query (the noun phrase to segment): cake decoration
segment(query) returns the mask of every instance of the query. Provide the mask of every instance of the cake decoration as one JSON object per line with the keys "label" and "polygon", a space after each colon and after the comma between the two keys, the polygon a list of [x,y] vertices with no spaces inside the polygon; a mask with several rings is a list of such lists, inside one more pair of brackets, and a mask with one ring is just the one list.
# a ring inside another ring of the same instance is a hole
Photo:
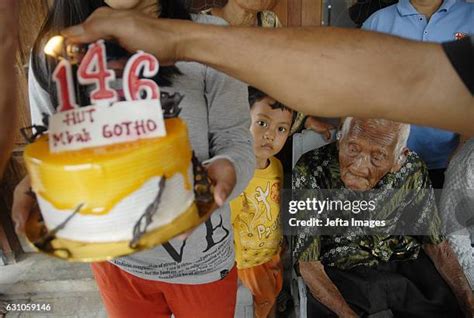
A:
{"label": "cake decoration", "polygon": [[[88,51],[82,48],[74,50],[64,44],[64,40],[53,37],[53,44],[48,43],[44,51],[60,60],[53,74],[58,94],[57,113],[43,117],[43,124],[21,129],[23,133],[31,143],[25,150],[24,157],[34,193],[41,211],[41,215],[32,215],[27,224],[27,236],[37,249],[50,255],[73,261],[100,261],[128,254],[163,243],[203,222],[216,207],[212,192],[212,185],[203,166],[193,155],[186,124],[178,117],[183,94],[161,92],[157,84],[151,78],[159,72],[159,63],[155,57],[139,50],[128,60],[123,72],[122,82],[124,101],[110,85],[116,80],[115,71],[107,68],[106,46],[104,40],[88,45]],[[91,106],[77,103],[77,84],[88,87]],[[73,51],[81,55],[71,58]],[[77,81],[73,80],[76,69]]]}

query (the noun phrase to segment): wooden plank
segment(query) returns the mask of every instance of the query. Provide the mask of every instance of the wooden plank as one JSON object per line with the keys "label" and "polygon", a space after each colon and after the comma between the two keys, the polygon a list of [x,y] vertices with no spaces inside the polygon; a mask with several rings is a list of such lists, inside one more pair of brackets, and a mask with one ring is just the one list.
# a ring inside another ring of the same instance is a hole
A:
{"label": "wooden plank", "polygon": [[[19,49],[17,55],[17,60],[18,90],[18,101],[19,121],[18,126],[19,128],[29,126],[31,122],[29,108],[27,82],[27,76],[30,53],[35,39],[46,15],[47,11],[47,0],[21,0],[19,6],[20,10],[19,15]],[[16,139],[16,144],[23,144],[24,141],[20,134],[17,134]]]}
{"label": "wooden plank", "polygon": [[302,24],[302,0],[290,0],[288,3],[288,26],[292,26],[294,27],[301,26]]}
{"label": "wooden plank", "polygon": [[[273,9],[274,13],[275,12],[283,26],[287,26],[288,25],[288,0],[279,0],[277,4]],[[294,0],[289,0],[289,1],[293,1]]]}
{"label": "wooden plank", "polygon": [[[30,54],[34,41],[46,15],[47,11],[47,0],[20,0],[19,7],[19,47],[16,58],[18,105],[19,119],[18,128],[31,125],[28,99],[27,78]],[[3,255],[7,257],[7,262],[14,262],[15,256],[21,252],[21,247],[14,230],[13,224],[10,217],[14,189],[25,173],[21,151],[16,151],[13,155],[7,167],[3,178],[0,182],[0,248]],[[16,141],[17,149],[21,149],[25,142],[17,129]]]}
{"label": "wooden plank", "polygon": [[321,16],[322,10],[322,0],[302,0],[302,26],[319,26],[321,25],[322,15]]}

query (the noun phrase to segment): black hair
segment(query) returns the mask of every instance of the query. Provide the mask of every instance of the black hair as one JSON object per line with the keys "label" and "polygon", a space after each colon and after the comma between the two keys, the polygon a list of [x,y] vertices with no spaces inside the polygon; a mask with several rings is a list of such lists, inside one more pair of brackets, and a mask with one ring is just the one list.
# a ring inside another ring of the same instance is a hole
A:
{"label": "black hair", "polygon": [[[270,96],[254,87],[250,86],[248,86],[248,99],[250,108],[251,110],[255,103],[260,101],[266,97],[270,97]],[[292,126],[295,121],[297,113],[287,106],[282,103],[278,101],[276,101],[272,104],[270,104],[271,109],[279,109],[283,111],[287,111],[291,113],[292,115],[292,120],[291,122]]]}
{"label": "black hair", "polygon": [[[56,59],[46,55],[43,51],[45,44],[51,37],[60,33],[60,31],[70,26],[84,22],[94,11],[100,7],[107,6],[103,0],[55,0],[49,11],[43,24],[35,41],[32,52],[31,67],[40,86],[49,93],[54,107],[57,107],[56,87],[52,79],[52,74],[58,62]],[[157,8],[159,5],[160,18],[164,18],[190,20],[191,17],[182,0],[157,0]],[[161,86],[171,86],[173,77],[181,74],[179,70],[174,66],[160,67],[160,73],[153,79]],[[87,101],[88,99],[85,89],[81,89],[78,93],[82,101]],[[119,50],[124,58],[131,54],[123,50]]]}
{"label": "black hair", "polygon": [[[260,101],[266,97],[270,97],[270,96],[252,86],[248,86],[248,98],[250,109],[254,106],[255,103]],[[293,113],[293,110],[285,105],[277,101],[276,100],[273,104],[269,104],[272,109],[279,109],[287,111]]]}

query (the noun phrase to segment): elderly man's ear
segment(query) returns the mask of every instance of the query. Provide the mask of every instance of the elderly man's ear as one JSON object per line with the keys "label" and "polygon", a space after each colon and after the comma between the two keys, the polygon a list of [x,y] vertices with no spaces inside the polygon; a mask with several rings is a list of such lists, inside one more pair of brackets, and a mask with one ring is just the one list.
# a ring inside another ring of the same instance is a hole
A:
{"label": "elderly man's ear", "polygon": [[395,173],[398,172],[405,163],[406,160],[409,152],[409,149],[406,147],[405,146],[399,155],[399,156],[394,159],[395,161],[393,166],[391,170],[390,171],[391,173]]}

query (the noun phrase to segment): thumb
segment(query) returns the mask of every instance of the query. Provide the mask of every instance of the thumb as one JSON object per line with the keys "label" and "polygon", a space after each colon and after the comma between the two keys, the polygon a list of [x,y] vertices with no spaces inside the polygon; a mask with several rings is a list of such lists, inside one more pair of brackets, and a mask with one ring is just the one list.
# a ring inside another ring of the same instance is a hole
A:
{"label": "thumb", "polygon": [[206,166],[209,178],[211,179],[214,184],[214,200],[218,207],[223,206],[228,197],[232,191],[236,183],[236,174],[234,166],[228,159],[218,159]]}
{"label": "thumb", "polygon": [[215,185],[214,192],[214,199],[216,203],[219,207],[222,207],[230,194],[232,186],[227,182],[223,180],[221,180]]}

